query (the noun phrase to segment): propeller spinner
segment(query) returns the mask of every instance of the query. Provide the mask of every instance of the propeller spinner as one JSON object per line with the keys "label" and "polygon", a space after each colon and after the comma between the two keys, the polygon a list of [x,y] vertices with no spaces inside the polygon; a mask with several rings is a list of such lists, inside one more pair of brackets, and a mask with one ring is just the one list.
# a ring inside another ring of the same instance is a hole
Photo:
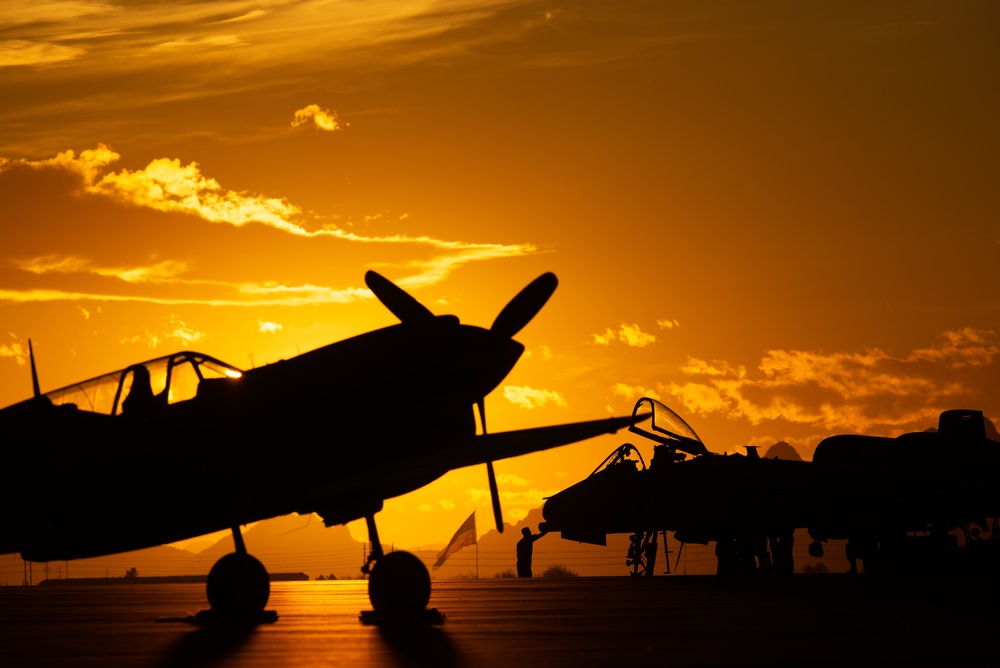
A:
{"label": "propeller spinner", "polygon": [[[511,338],[533,319],[552,295],[558,284],[557,277],[550,271],[535,279],[510,300],[497,316],[489,331]],[[408,293],[388,279],[369,269],[365,276],[366,284],[385,307],[403,322],[433,317],[433,313]],[[496,477],[492,461],[487,461],[487,470],[493,511],[497,530],[503,532],[502,514]],[[487,434],[485,414],[485,397],[476,401],[483,433]]]}

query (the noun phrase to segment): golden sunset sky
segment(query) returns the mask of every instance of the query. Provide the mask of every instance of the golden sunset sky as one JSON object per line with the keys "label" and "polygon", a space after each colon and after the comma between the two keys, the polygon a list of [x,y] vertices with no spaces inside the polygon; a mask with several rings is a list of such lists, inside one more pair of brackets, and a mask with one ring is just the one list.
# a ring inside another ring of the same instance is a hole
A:
{"label": "golden sunset sky", "polygon": [[[34,342],[42,392],[187,347],[249,369],[397,321],[363,286],[366,269],[381,271],[435,312],[487,327],[509,299],[537,275],[552,270],[561,284],[548,304],[518,336],[528,353],[487,402],[491,432],[627,414],[641,395],[656,396],[684,417],[715,453],[786,440],[807,458],[825,435],[847,432],[890,435],[934,427],[941,410],[972,407],[1000,420],[1000,3],[989,1],[592,1],[526,0],[118,2],[99,0],[4,0],[0,15],[0,406],[31,396],[26,341]],[[485,470],[455,471],[418,492],[388,501],[378,520],[382,541],[413,546],[445,542],[475,507],[481,533],[491,527]],[[545,497],[588,475],[624,434],[496,463],[508,523],[521,518]],[[304,464],[336,466],[339,444],[333,439],[319,452],[303,452]]]}

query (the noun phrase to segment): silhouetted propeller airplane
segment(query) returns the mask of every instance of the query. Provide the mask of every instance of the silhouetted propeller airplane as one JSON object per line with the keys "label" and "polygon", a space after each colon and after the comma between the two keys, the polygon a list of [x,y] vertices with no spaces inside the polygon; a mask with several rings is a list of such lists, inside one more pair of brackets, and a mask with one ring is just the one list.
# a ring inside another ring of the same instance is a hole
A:
{"label": "silhouetted propeller airplane", "polygon": [[[0,411],[8,475],[0,491],[0,553],[20,552],[26,560],[41,562],[93,557],[168,543],[231,528],[236,550],[219,560],[208,575],[207,592],[213,613],[224,618],[258,616],[264,609],[271,589],[264,565],[247,553],[240,530],[241,525],[289,513],[318,513],[329,527],[365,517],[373,549],[363,571],[370,572],[369,593],[374,612],[386,619],[419,616],[430,598],[430,578],[424,565],[411,553],[382,551],[374,518],[386,499],[420,488],[452,469],[486,463],[497,528],[502,531],[501,509],[492,462],[613,432],[646,416],[615,418],[490,434],[486,434],[484,399],[511,371],[525,347],[512,339],[541,309],[558,285],[555,275],[546,272],[505,305],[490,329],[461,324],[454,315],[435,316],[408,293],[375,272],[366,273],[366,285],[402,323],[337,342],[287,360],[245,371],[200,353],[187,351],[155,359],[42,395],[32,352],[31,363],[35,397]],[[478,434],[473,406],[478,409],[482,430]]]}

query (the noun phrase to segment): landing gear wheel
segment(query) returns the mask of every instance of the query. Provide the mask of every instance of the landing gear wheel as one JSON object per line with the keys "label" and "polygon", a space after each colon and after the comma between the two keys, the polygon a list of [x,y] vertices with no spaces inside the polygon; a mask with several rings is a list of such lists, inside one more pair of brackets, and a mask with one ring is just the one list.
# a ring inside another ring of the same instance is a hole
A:
{"label": "landing gear wheel", "polygon": [[431,587],[429,573],[419,558],[408,552],[400,551],[386,554],[376,561],[369,578],[369,597],[374,610],[385,622],[396,622],[413,620],[423,612],[429,600]]}
{"label": "landing gear wheel", "polygon": [[207,581],[207,595],[212,611],[224,619],[252,620],[260,617],[268,601],[270,589],[268,573],[261,562],[249,554],[235,552],[227,555],[218,560],[209,573]]}

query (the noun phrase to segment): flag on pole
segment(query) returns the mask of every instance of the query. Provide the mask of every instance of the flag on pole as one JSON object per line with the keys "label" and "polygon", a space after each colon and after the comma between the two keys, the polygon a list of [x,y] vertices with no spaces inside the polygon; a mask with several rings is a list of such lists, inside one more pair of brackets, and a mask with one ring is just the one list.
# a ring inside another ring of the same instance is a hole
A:
{"label": "flag on pole", "polygon": [[475,511],[474,511],[463,523],[455,533],[446,547],[437,555],[437,559],[433,566],[433,570],[436,570],[443,565],[447,558],[453,554],[459,551],[466,546],[477,544],[477,539],[475,519]]}

